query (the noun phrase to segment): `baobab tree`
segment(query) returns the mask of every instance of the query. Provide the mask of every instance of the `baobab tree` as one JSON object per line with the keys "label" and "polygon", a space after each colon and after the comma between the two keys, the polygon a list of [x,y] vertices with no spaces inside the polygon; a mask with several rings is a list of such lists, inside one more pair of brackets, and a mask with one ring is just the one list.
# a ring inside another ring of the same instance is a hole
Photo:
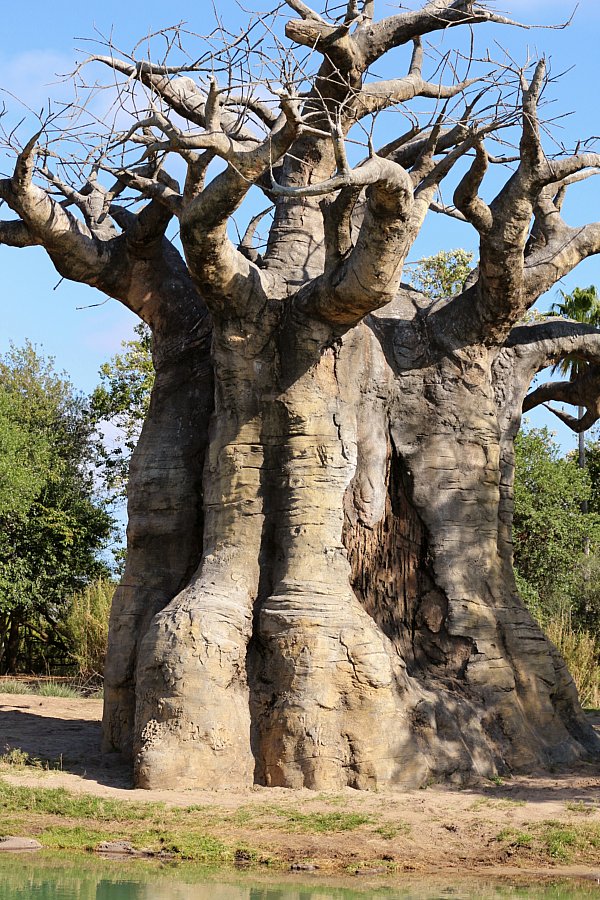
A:
{"label": "baobab tree", "polygon": [[[242,36],[213,33],[200,53],[181,62],[140,60],[109,50],[83,62],[75,77],[106,66],[120,105],[113,127],[89,138],[87,155],[74,160],[54,142],[54,121],[17,151],[13,175],[0,183],[0,195],[17,217],[2,224],[1,240],[10,246],[43,246],[61,276],[94,286],[134,311],[152,329],[156,375],[150,408],[130,470],[127,566],[111,614],[104,711],[104,746],[132,755],[136,783],[143,787],[273,785],[322,788],[416,785],[433,778],[460,780],[539,765],[569,764],[598,753],[598,740],[586,721],[564,662],[525,610],[515,587],[511,557],[513,445],[528,387],[537,371],[569,355],[600,362],[600,335],[592,327],[555,319],[522,325],[526,311],[551,285],[600,248],[600,223],[573,229],[559,215],[566,188],[600,166],[598,153],[544,153],[538,109],[546,78],[543,61],[483,77],[459,71],[462,57],[444,57],[433,82],[426,79],[423,39],[443,30],[512,22],[471,0],[437,0],[378,20],[372,0],[321,14],[299,0],[287,0],[274,17],[258,16]],[[463,292],[445,301],[432,301],[401,283],[403,263],[430,209],[459,218],[479,235],[479,264]],[[255,245],[259,213],[236,245],[228,224],[250,191],[264,193],[273,207],[265,246]],[[379,147],[372,122],[393,107],[411,126]],[[389,80],[376,76],[379,60],[406,47],[406,74]],[[479,193],[489,165],[509,167],[505,182],[490,204]],[[451,207],[438,199],[443,180],[462,164]],[[517,130],[515,157],[497,155],[502,134]],[[597,389],[573,398],[597,415]],[[181,31],[164,31],[169,50],[178,52]],[[183,253],[164,234],[175,218]],[[85,129],[74,123],[70,134],[85,143]],[[427,120],[410,110],[430,102]]]}

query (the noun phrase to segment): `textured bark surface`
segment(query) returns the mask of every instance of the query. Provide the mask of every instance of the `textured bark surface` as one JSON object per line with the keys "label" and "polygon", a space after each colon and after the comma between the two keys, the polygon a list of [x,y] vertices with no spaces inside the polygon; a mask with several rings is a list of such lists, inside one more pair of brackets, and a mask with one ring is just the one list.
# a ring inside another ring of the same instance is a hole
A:
{"label": "textured bark surface", "polygon": [[[81,65],[107,66],[131,128],[119,133],[119,116],[77,166],[42,145],[42,131],[17,150],[13,176],[0,180],[0,198],[18,218],[0,224],[0,244],[43,247],[62,277],[89,284],[126,305],[152,328],[157,376],[150,409],[131,467],[127,567],[111,612],[103,744],[132,758],[137,786],[152,788],[279,786],[325,789],[423,785],[433,778],[459,781],[599,757],[600,743],[582,713],[566,666],[518,599],[512,568],[513,443],[524,407],[555,399],[586,408],[582,416],[561,418],[581,432],[600,416],[600,332],[566,320],[519,325],[538,297],[585,258],[600,251],[600,224],[570,228],[559,215],[566,189],[600,168],[599,153],[544,154],[537,106],[546,80],[545,63],[455,80],[451,84],[427,82],[422,37],[461,26],[514,23],[471,0],[438,0],[377,20],[372,0],[349,1],[345,11],[321,15],[300,0],[286,0],[278,16],[257,19],[247,45],[219,28],[201,52],[174,66],[96,55]],[[479,264],[459,294],[435,302],[400,283],[404,263],[431,207],[471,225],[479,235]],[[432,101],[431,118],[376,150],[360,121],[415,98]],[[236,247],[229,224],[252,188],[263,192],[275,209],[262,254],[252,243],[259,214]],[[586,362],[581,377],[526,393],[536,372],[570,354]],[[366,79],[381,56],[409,44],[407,74],[388,81]],[[489,164],[512,165],[509,177],[489,206],[478,194]],[[518,155],[509,160],[489,155],[486,146],[508,125],[519,132]],[[454,165],[465,156],[471,160],[449,207],[438,202],[439,187]],[[264,62],[273,27],[280,30],[281,60]],[[349,165],[346,139],[367,145],[362,163]],[[166,170],[174,154],[186,172],[183,186]],[[183,255],[164,235],[175,216]],[[176,28],[159,34],[176,53],[182,36]],[[280,22],[284,6],[299,17]],[[67,182],[81,170],[85,184]],[[116,179],[108,189],[98,173]]]}
{"label": "textured bark surface", "polygon": [[323,333],[293,352],[300,329],[272,317],[278,341],[265,341],[270,317],[263,317],[261,335],[244,330],[246,353],[239,353],[240,332],[214,336],[215,368],[234,391],[218,390],[205,473],[204,557],[194,577],[151,623],[138,624],[137,709],[134,743],[137,784],[147,786],[261,784],[322,789],[392,785],[416,786],[441,777],[457,781],[535,767],[571,764],[597,752],[597,739],[579,708],[573,684],[562,660],[523,607],[514,587],[508,529],[511,501],[510,450],[517,422],[506,422],[505,393],[514,389],[515,363],[502,369],[502,357],[512,353],[471,347],[427,366],[414,366],[415,325],[384,317],[385,310],[328,347]]}

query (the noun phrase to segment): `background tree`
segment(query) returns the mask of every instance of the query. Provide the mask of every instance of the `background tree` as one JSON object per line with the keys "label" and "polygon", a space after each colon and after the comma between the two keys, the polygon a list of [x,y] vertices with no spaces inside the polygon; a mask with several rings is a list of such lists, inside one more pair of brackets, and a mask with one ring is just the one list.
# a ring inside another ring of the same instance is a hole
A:
{"label": "background tree", "polygon": [[600,520],[596,514],[582,510],[582,501],[587,500],[591,492],[591,484],[588,474],[580,468],[572,458],[562,458],[547,428],[541,428],[519,433],[515,441],[516,461],[513,535],[515,548],[514,560],[522,595],[542,622],[546,623],[553,617],[570,608],[580,579],[578,573],[585,541],[589,540],[593,551],[597,550],[600,537]]}
{"label": "background tree", "polygon": [[52,363],[42,358],[31,345],[14,349],[0,359],[0,469],[2,473],[0,517],[0,672],[42,671],[57,661],[68,660],[68,641],[61,621],[70,593],[109,571],[98,555],[107,545],[112,535],[112,519],[95,493],[92,472],[94,453],[93,428],[84,399],[76,394],[68,381],[53,371]]}
{"label": "background tree", "polygon": [[135,327],[136,338],[122,342],[122,353],[118,353],[100,368],[100,384],[91,394],[91,414],[103,432],[103,439],[98,443],[99,463],[105,485],[110,492],[121,498],[126,495],[126,487],[131,456],[139,439],[143,423],[148,414],[155,374],[152,362],[152,343],[150,330],[142,322]]}
{"label": "background tree", "polygon": [[411,282],[416,288],[434,300],[451,298],[462,291],[471,273],[474,254],[459,248],[448,251],[441,251],[434,255],[419,261],[413,268]]}
{"label": "background tree", "polygon": [[[565,318],[590,325],[596,327],[600,327],[600,300],[595,286],[591,285],[587,288],[576,287],[570,295],[560,290],[563,301],[552,305],[552,312]],[[554,371],[558,371],[572,381],[585,374],[588,367],[586,360],[574,356],[566,358],[555,365]],[[585,430],[580,430],[578,438],[578,460],[580,468],[585,468]],[[578,407],[578,420],[584,416],[585,410],[582,405]],[[584,507],[584,512],[588,510]]]}
{"label": "background tree", "polygon": [[[456,54],[432,82],[422,41],[429,35],[507,19],[470,0],[437,0],[378,20],[374,2],[349,3],[340,11],[318,13],[300,0],[289,0],[273,14],[249,21],[247,34],[229,35],[222,26],[192,55],[180,54],[181,29],[166,29],[159,37],[170,50],[155,64],[105,48],[76,71],[81,81],[89,65],[105,66],[120,103],[119,132],[90,121],[87,147],[74,159],[71,142],[61,145],[57,118],[15,151],[14,173],[0,183],[0,195],[17,217],[1,226],[0,239],[15,246],[42,245],[62,276],[93,285],[131,308],[151,328],[156,375],[149,410],[130,468],[127,566],[111,612],[104,722],[105,746],[131,752],[138,786],[269,785],[366,788],[389,783],[419,784],[432,777],[462,779],[543,764],[566,764],[598,752],[598,739],[583,715],[565,664],[518,599],[512,566],[514,443],[526,393],[536,372],[572,353],[600,362],[600,337],[593,327],[561,320],[518,325],[537,298],[587,256],[600,251],[600,225],[570,228],[559,215],[565,190],[600,165],[598,153],[544,152],[538,109],[547,80],[544,61],[495,73]],[[403,264],[431,206],[473,226],[480,242],[477,278],[444,304],[400,283]],[[265,247],[254,245],[258,214],[235,245],[227,226],[251,192],[264,194],[273,208]],[[380,147],[376,118],[417,99],[423,114]],[[579,378],[560,388],[592,419],[598,416],[599,386]],[[479,194],[489,165],[513,166],[490,203]],[[402,47],[406,56],[404,77],[383,78],[379,60]],[[460,166],[453,207],[439,200],[439,191],[454,166]],[[184,259],[164,234],[173,217],[177,220]],[[71,133],[85,142],[86,122],[81,118]],[[511,129],[519,149],[506,158]]]}

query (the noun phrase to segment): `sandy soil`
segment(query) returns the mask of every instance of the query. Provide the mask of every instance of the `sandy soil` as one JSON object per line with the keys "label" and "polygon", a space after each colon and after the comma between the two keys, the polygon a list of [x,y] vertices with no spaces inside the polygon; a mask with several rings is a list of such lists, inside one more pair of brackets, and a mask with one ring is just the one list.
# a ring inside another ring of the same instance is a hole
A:
{"label": "sandy soil", "polygon": [[[499,785],[487,783],[461,790],[435,785],[419,791],[363,793],[347,789],[334,795],[256,786],[244,792],[208,791],[146,791],[131,789],[129,770],[118,758],[99,754],[101,702],[95,700],[69,700],[33,696],[0,694],[0,755],[8,748],[18,748],[36,758],[55,761],[59,770],[0,766],[0,777],[13,784],[46,787],[64,787],[72,791],[136,801],[160,800],[175,805],[200,804],[224,813],[252,809],[257,816],[244,823],[244,817],[222,817],[215,835],[223,840],[258,847],[293,865],[316,861],[322,869],[339,869],[354,865],[366,867],[392,861],[401,870],[423,873],[442,871],[504,873],[512,870],[578,874],[600,879],[600,849],[587,854],[584,865],[564,867],[560,860],[525,852],[509,840],[497,838],[505,829],[533,829],[549,822],[570,827],[584,823],[600,827],[600,764],[561,774],[543,773],[514,777]],[[288,833],[268,814],[273,805],[307,813],[341,811],[370,815],[372,824],[353,831],[320,834]],[[594,723],[600,730],[600,715]]]}

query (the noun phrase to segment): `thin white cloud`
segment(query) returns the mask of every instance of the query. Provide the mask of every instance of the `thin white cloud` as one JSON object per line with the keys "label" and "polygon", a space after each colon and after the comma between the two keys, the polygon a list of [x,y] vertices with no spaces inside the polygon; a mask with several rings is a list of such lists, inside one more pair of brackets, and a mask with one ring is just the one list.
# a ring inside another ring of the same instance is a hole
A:
{"label": "thin white cloud", "polygon": [[66,100],[71,92],[71,87],[60,78],[73,69],[73,58],[50,50],[30,50],[11,57],[5,53],[0,55],[0,70],[2,74],[1,87],[7,106],[17,114],[19,107],[23,113],[27,107],[38,113],[45,105],[49,97],[55,100]]}

